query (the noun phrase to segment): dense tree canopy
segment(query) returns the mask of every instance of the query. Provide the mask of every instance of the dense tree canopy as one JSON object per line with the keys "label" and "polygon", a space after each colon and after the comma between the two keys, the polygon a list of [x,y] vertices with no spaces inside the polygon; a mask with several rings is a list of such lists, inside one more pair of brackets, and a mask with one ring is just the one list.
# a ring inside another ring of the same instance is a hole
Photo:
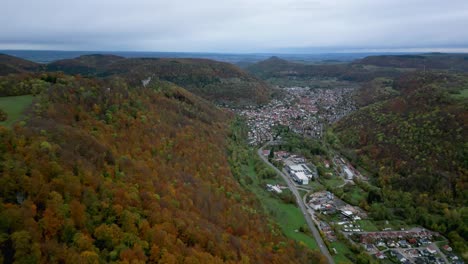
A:
{"label": "dense tree canopy", "polygon": [[[451,232],[460,252],[466,252],[465,242],[468,238],[468,232],[466,224],[468,212],[465,206],[468,199],[467,185],[468,181],[468,157],[466,140],[468,136],[467,99],[456,95],[468,87],[468,76],[461,74],[433,73],[416,73],[403,76],[390,85],[394,95],[369,100],[364,92],[359,94],[367,97],[363,100],[372,103],[340,121],[335,127],[335,131],[344,147],[354,150],[356,154],[354,162],[376,174],[375,182],[382,188],[382,197],[374,193],[369,197],[375,217],[379,219],[399,218],[411,222],[415,222],[450,236]],[[363,90],[369,90],[367,86]]]}
{"label": "dense tree canopy", "polygon": [[231,116],[184,90],[167,83],[153,82],[146,87],[128,87],[127,83],[119,79],[99,81],[77,77],[59,76],[54,82],[47,82],[47,86],[38,96],[26,122],[19,123],[11,129],[0,127],[0,245],[2,261],[24,263],[88,262],[145,263],[303,263],[320,259],[302,246],[287,240],[275,225],[267,224],[268,220],[261,211],[253,195],[243,190],[232,175],[226,150]]}

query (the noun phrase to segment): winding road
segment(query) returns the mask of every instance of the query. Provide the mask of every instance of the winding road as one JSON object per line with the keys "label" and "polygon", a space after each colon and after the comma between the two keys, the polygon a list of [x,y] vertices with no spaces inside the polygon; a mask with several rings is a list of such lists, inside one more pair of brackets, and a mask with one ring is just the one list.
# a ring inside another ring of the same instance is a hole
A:
{"label": "winding road", "polygon": [[303,200],[293,182],[292,183],[290,178],[269,162],[267,158],[262,155],[262,152],[265,147],[272,143],[272,140],[260,148],[258,149],[257,153],[260,158],[269,166],[273,169],[280,175],[281,175],[286,182],[289,188],[296,198],[296,201],[303,214],[308,226],[311,231],[313,236],[317,243],[321,252],[327,259],[329,264],[334,264],[334,261],[329,252],[328,249],[318,231],[311,217],[308,212],[307,208]]}

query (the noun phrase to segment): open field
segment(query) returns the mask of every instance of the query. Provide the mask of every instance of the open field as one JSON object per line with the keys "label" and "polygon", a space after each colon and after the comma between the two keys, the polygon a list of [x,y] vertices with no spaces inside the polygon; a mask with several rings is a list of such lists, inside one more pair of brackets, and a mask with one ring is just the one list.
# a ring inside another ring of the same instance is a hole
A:
{"label": "open field", "polygon": [[33,97],[32,95],[25,95],[21,96],[0,97],[0,108],[7,113],[8,117],[7,121],[0,122],[0,125],[6,126],[10,126],[21,118],[26,108],[32,103]]}
{"label": "open field", "polygon": [[334,259],[336,263],[353,263],[344,255],[347,254],[352,254],[348,247],[343,243],[339,241],[337,241],[332,243],[331,242],[331,247],[336,249],[337,253],[336,255],[333,255],[333,259]]}

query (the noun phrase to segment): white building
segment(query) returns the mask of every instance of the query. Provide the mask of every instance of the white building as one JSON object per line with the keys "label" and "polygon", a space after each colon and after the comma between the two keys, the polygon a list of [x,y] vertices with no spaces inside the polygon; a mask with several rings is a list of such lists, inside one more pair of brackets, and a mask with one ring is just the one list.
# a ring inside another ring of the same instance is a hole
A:
{"label": "white building", "polygon": [[294,172],[292,174],[294,181],[295,181],[300,184],[307,185],[309,182],[309,177],[303,172]]}
{"label": "white building", "polygon": [[344,166],[343,169],[345,173],[346,179],[351,180],[353,179],[354,175],[352,171],[346,166]]}
{"label": "white building", "polygon": [[275,185],[267,184],[267,188],[270,192],[271,191],[278,193],[282,193],[282,190],[278,187],[280,186]]}
{"label": "white building", "polygon": [[295,173],[303,173],[308,179],[309,180],[313,178],[313,174],[309,167],[307,165],[303,164],[296,164],[294,165],[288,165],[286,168],[290,175],[291,175],[293,178]]}
{"label": "white building", "polygon": [[341,210],[342,215],[347,216],[345,217],[351,218],[353,216],[353,212],[352,212],[348,210]]}

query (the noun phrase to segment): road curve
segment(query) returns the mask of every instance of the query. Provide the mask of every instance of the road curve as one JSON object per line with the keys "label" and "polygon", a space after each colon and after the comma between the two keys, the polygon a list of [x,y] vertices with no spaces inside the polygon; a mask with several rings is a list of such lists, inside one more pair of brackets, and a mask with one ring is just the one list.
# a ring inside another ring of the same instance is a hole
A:
{"label": "road curve", "polygon": [[334,264],[334,261],[330,254],[326,245],[325,244],[309,214],[301,196],[289,177],[282,172],[272,164],[262,154],[263,148],[269,145],[271,141],[258,149],[257,153],[260,158],[269,166],[273,169],[280,175],[281,175],[286,182],[288,187],[295,196],[296,197],[296,201],[303,214],[308,225],[318,245],[321,252],[327,259],[329,264]]}

